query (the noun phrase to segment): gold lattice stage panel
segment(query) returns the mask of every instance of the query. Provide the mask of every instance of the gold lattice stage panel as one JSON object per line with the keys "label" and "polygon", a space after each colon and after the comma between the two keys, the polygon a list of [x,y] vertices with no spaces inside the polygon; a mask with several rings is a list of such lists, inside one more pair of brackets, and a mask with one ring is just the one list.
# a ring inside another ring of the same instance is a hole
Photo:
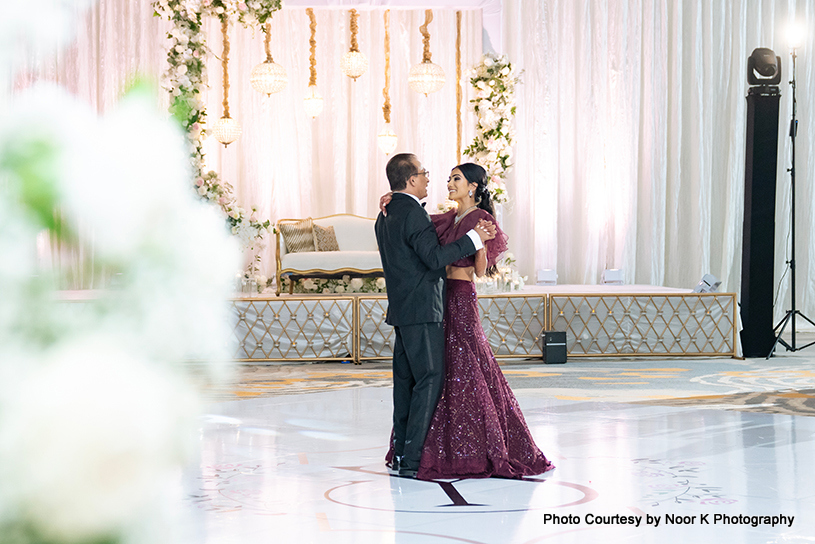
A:
{"label": "gold lattice stage panel", "polygon": [[549,294],[549,324],[553,330],[566,331],[568,356],[718,356],[727,355],[735,357],[739,355],[735,293],[649,294],[620,294],[611,295],[563,294]]}
{"label": "gold lattice stage panel", "polygon": [[[529,287],[520,292],[479,295],[479,306],[483,328],[493,350],[500,358],[542,358],[541,335],[544,330],[566,331],[567,351],[569,357],[683,356],[739,356],[738,321],[735,293],[698,294],[683,290],[646,286],[555,286],[550,288]],[[392,357],[393,329],[385,323],[387,300],[385,295],[290,295],[233,299],[234,331],[238,344],[235,360],[255,362],[276,361],[386,360]]]}
{"label": "gold lattice stage panel", "polygon": [[[546,295],[542,293],[538,294],[508,294],[480,295],[478,301],[482,324],[486,335],[494,352],[502,358],[524,358],[541,357],[540,338],[546,326]],[[392,355],[393,337],[393,329],[385,323],[385,314],[387,307],[387,299],[385,295],[359,296],[359,360],[391,359]]]}
{"label": "gold lattice stage panel", "polygon": [[238,343],[235,359],[242,361],[285,361],[344,360],[355,359],[356,339],[356,302],[354,297],[283,296],[279,297],[251,297],[232,300],[234,333]]}

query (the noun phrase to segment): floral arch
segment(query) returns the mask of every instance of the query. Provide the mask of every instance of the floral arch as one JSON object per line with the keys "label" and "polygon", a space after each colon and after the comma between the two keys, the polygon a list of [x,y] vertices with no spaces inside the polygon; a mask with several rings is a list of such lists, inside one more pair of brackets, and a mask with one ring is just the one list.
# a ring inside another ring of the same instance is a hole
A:
{"label": "floral arch", "polygon": [[272,223],[267,219],[262,221],[256,217],[254,209],[249,212],[238,206],[230,184],[223,181],[216,171],[203,172],[203,140],[206,136],[206,109],[201,95],[207,84],[206,59],[207,54],[206,37],[203,29],[204,17],[215,16],[223,22],[235,19],[246,27],[259,27],[265,32],[264,24],[281,6],[281,0],[155,0],[152,4],[156,15],[170,21],[173,25],[167,36],[170,41],[167,58],[168,68],[162,79],[162,85],[171,95],[170,113],[180,122],[186,133],[189,147],[195,189],[201,197],[219,206],[227,217],[233,234],[238,236],[244,249],[252,251],[255,255],[246,272],[246,276],[257,274],[259,257],[257,253]]}

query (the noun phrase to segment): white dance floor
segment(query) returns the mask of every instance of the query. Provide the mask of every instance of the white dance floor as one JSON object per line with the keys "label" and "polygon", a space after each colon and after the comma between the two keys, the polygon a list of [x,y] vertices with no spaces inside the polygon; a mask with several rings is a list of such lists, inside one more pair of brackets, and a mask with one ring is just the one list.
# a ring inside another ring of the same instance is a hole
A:
{"label": "white dance floor", "polygon": [[528,423],[541,449],[558,467],[544,476],[521,481],[497,479],[425,482],[388,476],[383,465],[391,411],[391,388],[360,388],[227,402],[212,406],[201,427],[202,459],[184,473],[182,482],[191,541],[210,543],[522,543],[713,542],[746,543],[807,542],[815,540],[815,471],[811,468],[815,453],[815,418],[706,409],[554,400],[528,389],[516,391]]}

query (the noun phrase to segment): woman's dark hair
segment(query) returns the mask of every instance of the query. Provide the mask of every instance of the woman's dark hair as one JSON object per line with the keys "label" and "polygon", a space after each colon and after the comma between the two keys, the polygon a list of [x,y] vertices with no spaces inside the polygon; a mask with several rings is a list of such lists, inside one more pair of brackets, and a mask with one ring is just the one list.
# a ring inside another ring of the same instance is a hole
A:
{"label": "woman's dark hair", "polygon": [[[494,211],[490,193],[487,187],[487,172],[483,167],[474,163],[464,163],[453,168],[461,171],[468,183],[476,184],[476,188],[473,196],[478,207],[486,211],[494,217]],[[495,276],[498,272],[497,266],[493,265],[487,268],[486,275],[490,277]]]}
{"label": "woman's dark hair", "polygon": [[468,183],[472,183],[477,185],[474,196],[477,206],[494,216],[494,211],[490,194],[487,188],[487,171],[482,167],[474,163],[465,163],[454,167],[461,171]]}

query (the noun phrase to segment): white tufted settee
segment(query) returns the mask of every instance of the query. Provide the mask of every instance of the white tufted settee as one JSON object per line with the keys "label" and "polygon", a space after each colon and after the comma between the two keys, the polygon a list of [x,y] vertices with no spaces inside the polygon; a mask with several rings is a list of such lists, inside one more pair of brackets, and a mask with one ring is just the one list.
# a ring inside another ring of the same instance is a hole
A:
{"label": "white tufted settee", "polygon": [[[281,233],[280,224],[297,224],[301,219],[282,219],[277,222],[276,235],[276,266],[277,294],[280,294],[283,277],[288,277],[292,280],[309,277],[326,278],[350,275],[357,277],[384,276],[374,230],[374,219],[348,214],[337,214],[313,219],[314,224],[323,227],[333,227],[339,251],[308,251],[291,253],[287,251],[286,243]],[[290,284],[290,293],[294,285],[293,280]]]}

